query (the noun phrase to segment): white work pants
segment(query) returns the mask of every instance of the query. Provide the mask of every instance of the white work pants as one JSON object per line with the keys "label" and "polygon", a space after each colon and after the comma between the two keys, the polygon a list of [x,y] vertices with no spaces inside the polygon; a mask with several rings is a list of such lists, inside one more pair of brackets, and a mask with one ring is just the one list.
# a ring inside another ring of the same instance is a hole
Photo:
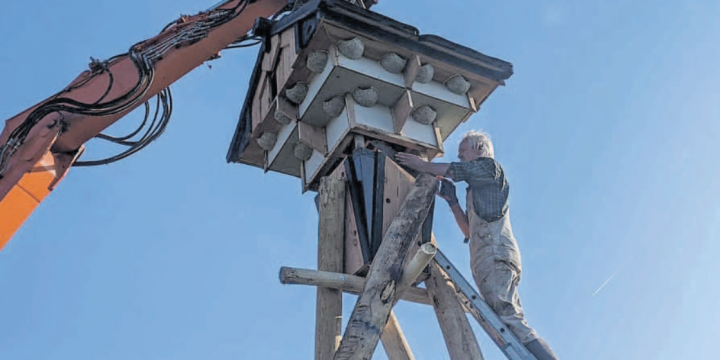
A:
{"label": "white work pants", "polygon": [[522,343],[527,343],[539,337],[535,330],[528,325],[525,319],[517,288],[521,278],[522,267],[520,253],[512,231],[509,219],[509,214],[499,220],[489,223],[478,216],[474,209],[471,191],[468,191],[467,202],[470,236],[470,255],[472,272],[479,291],[485,301]]}

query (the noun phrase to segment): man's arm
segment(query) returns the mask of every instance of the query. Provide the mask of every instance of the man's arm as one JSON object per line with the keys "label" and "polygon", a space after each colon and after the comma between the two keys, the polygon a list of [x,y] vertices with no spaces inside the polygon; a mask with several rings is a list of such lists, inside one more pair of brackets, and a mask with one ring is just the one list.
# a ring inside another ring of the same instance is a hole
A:
{"label": "man's arm", "polygon": [[396,154],[395,158],[399,164],[410,168],[417,171],[430,174],[437,176],[445,176],[450,166],[450,163],[434,163],[424,160],[416,155],[401,152]]}
{"label": "man's arm", "polygon": [[450,207],[452,211],[456,221],[461,230],[465,236],[466,240],[470,238],[469,229],[469,225],[467,216],[458,203],[456,203]]}
{"label": "man's arm", "polygon": [[441,181],[441,188],[438,194],[438,196],[446,200],[451,210],[458,225],[465,236],[466,239],[469,239],[469,224],[467,216],[460,206],[458,200],[456,193],[456,188],[452,181],[443,178]]}
{"label": "man's arm", "polygon": [[[415,155],[408,153],[396,153],[395,158],[399,164],[406,166],[417,171],[427,173],[438,176],[453,178],[452,171],[447,171],[450,167],[451,163],[435,163],[429,162]],[[467,240],[470,236],[469,231],[469,222],[466,214],[459,205],[456,195],[456,190],[454,184],[446,179],[443,179],[439,196],[447,200],[456,221]]]}

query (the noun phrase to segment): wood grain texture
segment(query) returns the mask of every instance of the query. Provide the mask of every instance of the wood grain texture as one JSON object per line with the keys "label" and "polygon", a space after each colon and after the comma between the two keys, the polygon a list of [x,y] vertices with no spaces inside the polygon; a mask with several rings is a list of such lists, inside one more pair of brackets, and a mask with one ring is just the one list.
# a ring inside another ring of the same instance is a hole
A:
{"label": "wood grain texture", "polygon": [[[484,360],[479,345],[465,313],[465,311],[456,293],[455,287],[448,276],[436,262],[430,263],[430,276],[425,282],[427,290],[442,332],[448,351],[451,360]],[[431,241],[435,243],[434,236]]]}
{"label": "wood grain texture", "polygon": [[360,295],[352,312],[340,345],[335,355],[334,360],[357,359],[370,359],[378,343],[393,306],[403,291],[396,286],[402,277],[402,266],[408,255],[408,248],[418,232],[429,211],[430,205],[434,198],[438,183],[436,177],[426,174],[421,174],[417,179],[403,203],[398,214],[391,224],[371,265],[364,291]]}
{"label": "wood grain texture", "polygon": [[[343,271],[343,259],[345,192],[345,183],[341,180],[329,178],[322,178],[319,190],[319,228],[318,251],[318,270],[337,272]],[[342,333],[342,292],[336,289],[321,287],[317,288],[315,356],[316,360],[328,360],[332,359],[341,339]]]}
{"label": "wood grain texture", "polygon": [[[352,294],[358,295],[363,291],[366,281],[365,277],[343,273],[286,267],[282,267],[279,276],[281,284],[291,284],[317,286],[328,287]],[[430,300],[426,289],[415,287],[411,287],[401,295],[401,299],[419,304],[430,305]]]}
{"label": "wood grain texture", "polygon": [[269,51],[265,53],[264,57],[263,57],[261,66],[262,70],[270,72],[274,71],[278,57],[280,49],[280,33],[271,38],[270,42],[271,46]]}
{"label": "wood grain texture", "polygon": [[413,84],[414,83],[420,68],[422,65],[421,60],[417,54],[413,54],[408,60],[406,66],[404,70],[404,79],[406,88],[411,89]]}
{"label": "wood grain texture", "polygon": [[353,274],[365,265],[357,226],[351,198],[349,192],[346,195],[346,227],[345,250],[345,260],[344,273]]}
{"label": "wood grain texture", "polygon": [[383,228],[382,232],[384,237],[392,221],[398,212],[414,181],[414,179],[408,172],[403,169],[388,156],[385,161],[385,179],[383,201]]}
{"label": "wood grain texture", "polygon": [[293,71],[298,55],[295,50],[295,28],[291,27],[283,32],[281,35],[279,61],[276,67],[276,78],[278,91],[280,92],[284,89],[287,82]]}
{"label": "wood grain texture", "polygon": [[415,358],[406,339],[394,312],[391,312],[387,323],[381,337],[382,344],[389,360],[415,360]]}
{"label": "wood grain texture", "polygon": [[325,127],[318,127],[308,124],[304,122],[298,122],[298,132],[299,140],[309,146],[316,151],[320,152],[324,157],[328,152],[327,139],[325,133]]}
{"label": "wood grain texture", "polygon": [[413,109],[414,103],[413,105],[412,97],[410,91],[406,91],[399,98],[397,102],[393,106],[391,110],[392,111],[393,125],[394,131],[396,134],[400,134],[403,128]]}
{"label": "wood grain texture", "polygon": [[298,120],[299,114],[298,107],[285,98],[280,96],[275,98],[276,104],[276,110],[283,114],[287,117],[294,121]]}

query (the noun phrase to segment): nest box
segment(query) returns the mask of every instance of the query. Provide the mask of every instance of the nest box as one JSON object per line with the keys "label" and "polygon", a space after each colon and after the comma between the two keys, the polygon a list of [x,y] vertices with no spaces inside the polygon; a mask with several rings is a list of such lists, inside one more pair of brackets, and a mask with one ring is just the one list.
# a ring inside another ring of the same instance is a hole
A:
{"label": "nest box", "polygon": [[316,189],[318,180],[331,172],[355,145],[355,135],[361,135],[365,141],[378,140],[398,150],[419,152],[433,158],[443,152],[443,142],[459,125],[470,117],[497,87],[512,75],[512,65],[433,35],[421,35],[417,29],[361,7],[339,0],[315,0],[276,21],[266,20],[257,22],[253,33],[264,38],[250,82],[247,94],[227,160],[301,178],[303,191]]}

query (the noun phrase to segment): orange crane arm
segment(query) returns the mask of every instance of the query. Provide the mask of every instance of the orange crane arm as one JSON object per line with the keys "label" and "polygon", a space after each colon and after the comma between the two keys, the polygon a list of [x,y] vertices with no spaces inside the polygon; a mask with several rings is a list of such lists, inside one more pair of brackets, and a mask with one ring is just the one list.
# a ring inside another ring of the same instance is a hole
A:
{"label": "orange crane arm", "polygon": [[83,151],[85,142],[96,136],[118,120],[155,96],[165,96],[164,91],[174,82],[205,62],[218,56],[219,52],[243,37],[252,29],[256,19],[271,16],[284,10],[291,2],[287,0],[226,0],[206,11],[190,16],[183,16],[171,23],[158,35],[133,45],[126,53],[102,62],[93,60],[89,70],[82,73],[63,90],[7,121],[0,137],[0,251],[37,207],[64,177]]}

